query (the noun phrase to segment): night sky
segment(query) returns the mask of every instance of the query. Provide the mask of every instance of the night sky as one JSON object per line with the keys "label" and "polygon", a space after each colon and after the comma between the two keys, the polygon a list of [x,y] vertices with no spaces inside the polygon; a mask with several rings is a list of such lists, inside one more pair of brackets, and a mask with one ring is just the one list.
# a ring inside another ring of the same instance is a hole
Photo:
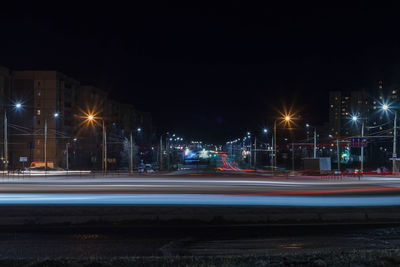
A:
{"label": "night sky", "polygon": [[261,130],[264,126],[271,127],[271,121],[284,106],[293,106],[308,122],[321,125],[328,120],[328,90],[353,90],[376,87],[378,80],[383,79],[385,87],[400,87],[400,21],[397,9],[318,9],[249,7],[239,2],[214,8],[179,8],[166,4],[147,6],[131,6],[113,1],[111,6],[98,2],[94,5],[73,6],[70,2],[56,6],[26,6],[3,8],[0,18],[0,64],[13,69],[56,69],[86,84],[91,84],[110,91],[114,98],[134,105],[139,109],[151,112],[159,132],[172,131],[189,138],[213,142],[221,142],[244,135],[246,131]]}

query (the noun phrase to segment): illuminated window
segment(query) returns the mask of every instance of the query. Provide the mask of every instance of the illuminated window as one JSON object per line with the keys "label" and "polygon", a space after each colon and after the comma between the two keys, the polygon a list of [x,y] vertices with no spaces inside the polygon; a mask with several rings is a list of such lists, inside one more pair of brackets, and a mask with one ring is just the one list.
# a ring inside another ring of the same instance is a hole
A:
{"label": "illuminated window", "polygon": [[382,99],[382,96],[380,96],[379,99]]}
{"label": "illuminated window", "polygon": [[392,94],[396,94],[396,90],[394,90],[393,89]]}
{"label": "illuminated window", "polygon": [[37,109],[37,114],[39,117],[41,113],[40,109]]}
{"label": "illuminated window", "polygon": [[376,108],[376,106],[373,106],[374,111]]}
{"label": "illuminated window", "polygon": [[332,109],[333,107],[335,106],[331,104],[332,105],[330,105]]}

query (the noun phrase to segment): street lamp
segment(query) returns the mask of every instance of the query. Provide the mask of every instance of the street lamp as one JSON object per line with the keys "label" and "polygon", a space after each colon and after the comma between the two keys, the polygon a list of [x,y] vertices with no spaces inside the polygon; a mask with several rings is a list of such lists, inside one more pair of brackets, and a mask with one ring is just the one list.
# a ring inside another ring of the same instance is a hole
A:
{"label": "street lamp", "polygon": [[103,157],[102,164],[102,168],[104,173],[107,173],[107,145],[106,130],[104,122],[104,118],[98,118],[96,117],[92,114],[88,114],[87,116],[87,120],[90,122],[94,122],[97,120],[101,120],[102,122],[102,159]]}
{"label": "street lamp", "polygon": [[[361,153],[360,158],[361,156],[360,162],[361,160],[360,165],[360,171],[363,172],[364,168],[364,147],[362,143],[361,145],[361,150],[360,155]],[[364,136],[364,120],[362,120],[361,134],[361,138],[365,137]],[[359,119],[358,116],[354,115],[351,118],[352,121],[356,123]]]}
{"label": "street lamp", "polygon": [[[314,128],[314,137],[313,144],[314,142],[313,153],[313,158],[316,158],[317,147],[316,144],[317,138],[316,127],[312,127]],[[306,123],[306,127],[309,128],[311,127],[309,123]],[[307,140],[308,138],[308,131],[307,133]]]}
{"label": "street lamp", "polygon": [[[8,155],[8,123],[6,107],[4,107],[4,122],[3,120],[4,126],[4,144],[3,142],[4,148],[4,170],[7,171],[8,171],[8,160],[9,162]],[[22,108],[22,104],[20,102],[16,102],[14,105],[15,109],[19,110],[20,109]]]}
{"label": "street lamp", "polygon": [[396,152],[396,148],[397,144],[396,145],[397,129],[397,111],[393,109],[390,108],[387,104],[383,104],[381,108],[385,111],[390,111],[391,109],[394,113],[394,117],[393,132],[393,146],[392,165],[392,173],[395,174],[396,172],[396,163],[395,159],[397,158]]}
{"label": "street lamp", "polygon": [[[277,161],[277,154],[276,143],[277,139],[276,132],[276,127],[277,119],[275,119],[274,122],[274,133],[273,142],[274,164],[273,164],[276,169]],[[285,115],[283,118],[283,119],[286,123],[290,123],[292,119],[293,118],[289,115]]]}

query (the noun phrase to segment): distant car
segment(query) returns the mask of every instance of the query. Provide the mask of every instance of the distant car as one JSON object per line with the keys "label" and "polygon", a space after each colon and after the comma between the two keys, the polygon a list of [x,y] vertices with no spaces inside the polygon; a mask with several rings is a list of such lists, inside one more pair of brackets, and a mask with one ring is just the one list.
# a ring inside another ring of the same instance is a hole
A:
{"label": "distant car", "polygon": [[155,172],[151,164],[143,164],[145,165],[141,165],[138,169],[138,172],[141,173],[150,173]]}

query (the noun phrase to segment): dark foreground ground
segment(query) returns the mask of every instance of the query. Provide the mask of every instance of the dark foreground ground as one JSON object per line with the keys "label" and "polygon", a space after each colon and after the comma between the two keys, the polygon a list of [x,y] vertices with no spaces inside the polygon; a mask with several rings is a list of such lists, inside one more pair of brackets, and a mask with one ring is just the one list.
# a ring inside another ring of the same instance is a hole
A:
{"label": "dark foreground ground", "polygon": [[383,224],[309,225],[195,225],[189,224],[159,225],[108,225],[48,226],[0,227],[0,266],[7,266],[204,266],[400,266],[400,224]]}

